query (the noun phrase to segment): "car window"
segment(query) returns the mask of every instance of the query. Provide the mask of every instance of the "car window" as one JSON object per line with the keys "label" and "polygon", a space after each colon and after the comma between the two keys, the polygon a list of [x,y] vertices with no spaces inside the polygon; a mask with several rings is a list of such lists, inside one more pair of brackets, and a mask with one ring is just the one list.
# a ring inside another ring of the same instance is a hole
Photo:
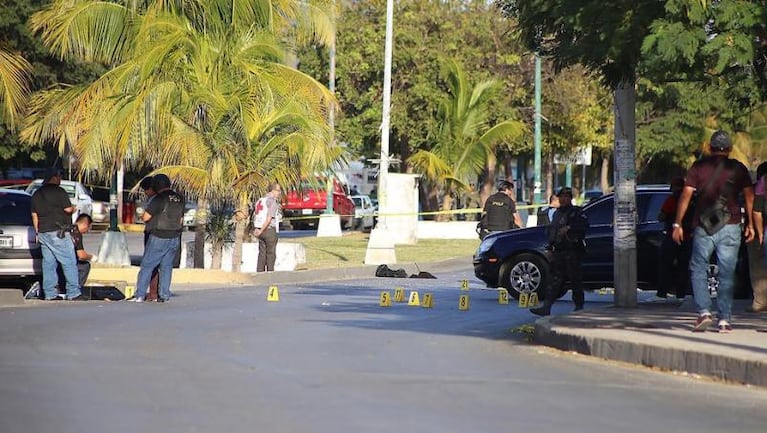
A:
{"label": "car window", "polygon": [[637,204],[639,223],[658,222],[658,215],[663,203],[670,194],[670,192],[653,192],[651,193],[637,194]]}
{"label": "car window", "polygon": [[589,207],[584,211],[588,217],[589,225],[593,227],[600,225],[611,225],[613,221],[613,200],[611,196],[610,198],[602,200]]}
{"label": "car window", "polygon": [[362,199],[358,197],[353,197],[352,199],[356,207],[362,207]]}
{"label": "car window", "polygon": [[0,193],[0,225],[32,225],[31,212],[31,202],[30,197],[22,195]]}

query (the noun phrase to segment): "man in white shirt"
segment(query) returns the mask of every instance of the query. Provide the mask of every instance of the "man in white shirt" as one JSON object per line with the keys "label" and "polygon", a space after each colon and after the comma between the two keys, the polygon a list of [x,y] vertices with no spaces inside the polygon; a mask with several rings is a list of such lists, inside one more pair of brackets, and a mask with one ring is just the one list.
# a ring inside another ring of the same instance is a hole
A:
{"label": "man in white shirt", "polygon": [[261,198],[257,202],[255,208],[253,224],[254,230],[253,234],[259,240],[259,251],[257,263],[257,272],[274,271],[274,267],[276,259],[276,247],[278,240],[278,231],[280,216],[280,206],[279,199],[282,191],[280,185],[274,182],[269,185],[269,191]]}

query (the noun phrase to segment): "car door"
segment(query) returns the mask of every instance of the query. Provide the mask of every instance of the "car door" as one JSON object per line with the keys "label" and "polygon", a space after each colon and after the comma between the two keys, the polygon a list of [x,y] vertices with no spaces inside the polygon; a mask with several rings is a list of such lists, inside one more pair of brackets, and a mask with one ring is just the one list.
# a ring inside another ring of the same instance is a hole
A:
{"label": "car door", "polygon": [[613,263],[614,259],[613,234],[613,211],[614,205],[613,194],[596,200],[585,208],[584,213],[588,216],[589,226],[586,235],[586,251],[582,262],[583,282],[600,282],[607,283],[613,281]]}
{"label": "car door", "polygon": [[638,215],[637,236],[637,280],[655,287],[657,283],[657,278],[659,265],[660,249],[664,236],[664,224],[657,218],[664,202],[670,195],[670,191],[637,191],[637,211]]}

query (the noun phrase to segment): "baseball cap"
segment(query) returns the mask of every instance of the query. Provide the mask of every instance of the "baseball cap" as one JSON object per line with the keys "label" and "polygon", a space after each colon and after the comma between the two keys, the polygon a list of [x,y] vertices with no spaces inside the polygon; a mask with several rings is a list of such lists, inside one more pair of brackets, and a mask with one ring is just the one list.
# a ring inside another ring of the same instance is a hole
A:
{"label": "baseball cap", "polygon": [[514,189],[514,184],[511,182],[504,180],[499,182],[497,186],[499,191],[502,191],[508,189]]}
{"label": "baseball cap", "polygon": [[721,130],[716,130],[712,135],[710,139],[710,146],[712,150],[720,151],[730,149],[732,145],[729,135],[725,132]]}
{"label": "baseball cap", "polygon": [[566,194],[572,197],[573,195],[572,189],[569,187],[561,187],[557,193],[557,195],[558,197]]}

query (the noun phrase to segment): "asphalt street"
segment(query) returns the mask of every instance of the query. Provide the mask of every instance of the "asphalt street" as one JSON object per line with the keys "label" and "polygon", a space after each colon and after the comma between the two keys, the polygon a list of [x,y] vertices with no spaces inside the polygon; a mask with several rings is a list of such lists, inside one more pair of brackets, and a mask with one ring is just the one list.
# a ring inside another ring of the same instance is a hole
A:
{"label": "asphalt street", "polygon": [[[467,278],[466,271],[438,274],[439,279],[380,279],[280,286],[278,302],[266,302],[267,287],[245,287],[199,291],[180,291],[167,304],[118,302],[50,303],[35,307],[0,310],[0,432],[8,432],[288,432],[505,432],[512,431],[731,432],[765,432],[767,390],[729,385],[601,361],[533,346],[517,330],[535,320],[531,314],[515,305],[498,305],[496,291],[483,290],[473,281],[468,292],[460,291],[460,279]],[[422,296],[431,292],[435,301],[432,309],[395,303],[390,307],[379,307],[380,291],[393,291],[397,285]],[[458,310],[459,295],[470,294],[469,310]],[[590,294],[589,305],[611,302],[611,298]],[[568,301],[556,306],[562,312],[573,307]]]}

